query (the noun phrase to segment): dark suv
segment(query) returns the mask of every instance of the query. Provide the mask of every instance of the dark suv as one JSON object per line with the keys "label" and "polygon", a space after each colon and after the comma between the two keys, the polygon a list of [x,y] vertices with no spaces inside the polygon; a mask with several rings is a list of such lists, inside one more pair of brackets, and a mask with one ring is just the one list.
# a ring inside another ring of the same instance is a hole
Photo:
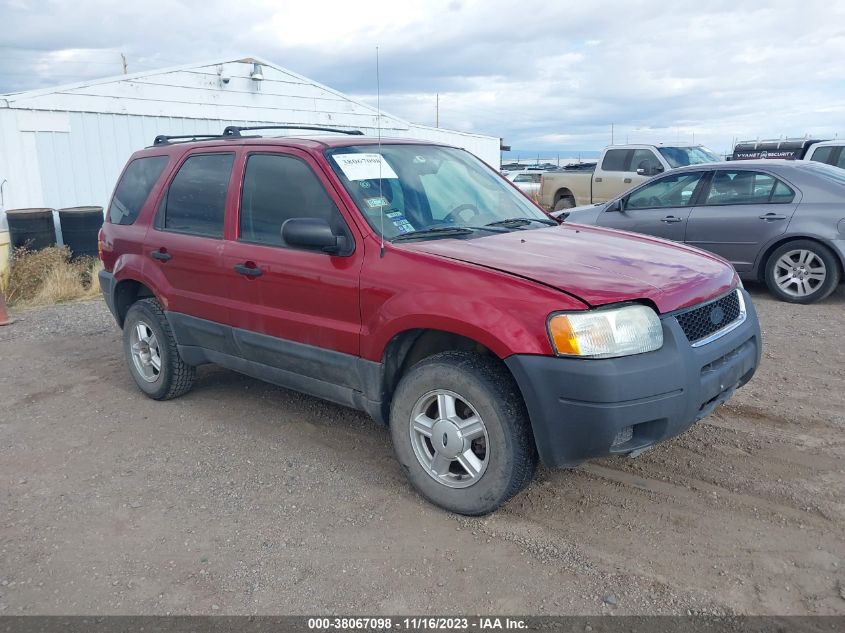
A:
{"label": "dark suv", "polygon": [[572,466],[592,457],[636,452],[679,433],[714,410],[752,377],[761,354],[760,330],[753,307],[732,267],[720,258],[691,248],[600,228],[559,225],[492,169],[465,151],[428,143],[345,135],[298,138],[246,137],[235,127],[221,136],[192,141],[166,136],[132,156],[118,182],[100,238],[103,294],[123,333],[127,364],[138,387],[155,400],[176,397],[192,388],[197,364],[211,363],[360,410],[389,425],[398,460],[416,488],[431,501],[456,512],[473,515],[489,513],[529,483],[539,459],[552,466]]}

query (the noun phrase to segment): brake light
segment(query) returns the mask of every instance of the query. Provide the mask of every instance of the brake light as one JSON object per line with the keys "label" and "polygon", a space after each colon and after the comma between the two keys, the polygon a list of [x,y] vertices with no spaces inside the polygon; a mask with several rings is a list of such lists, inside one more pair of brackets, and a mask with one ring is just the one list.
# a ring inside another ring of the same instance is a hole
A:
{"label": "brake light", "polygon": [[101,262],[105,263],[104,260],[104,253],[105,249],[104,238],[104,233],[103,228],[100,228],[98,235],[98,239],[97,243],[98,247],[98,256]]}

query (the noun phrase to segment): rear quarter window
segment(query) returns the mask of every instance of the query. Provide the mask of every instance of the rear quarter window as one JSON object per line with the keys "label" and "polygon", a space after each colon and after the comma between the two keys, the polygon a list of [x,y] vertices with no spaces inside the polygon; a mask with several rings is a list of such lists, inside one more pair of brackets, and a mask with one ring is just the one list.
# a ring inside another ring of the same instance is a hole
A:
{"label": "rear quarter window", "polygon": [[627,159],[631,151],[629,150],[618,149],[620,150],[608,150],[603,158],[601,169],[604,171],[625,171]]}
{"label": "rear quarter window", "polygon": [[154,185],[157,181],[169,160],[167,156],[152,156],[135,159],[129,164],[117,185],[108,212],[109,221],[114,224],[129,225],[135,222]]}

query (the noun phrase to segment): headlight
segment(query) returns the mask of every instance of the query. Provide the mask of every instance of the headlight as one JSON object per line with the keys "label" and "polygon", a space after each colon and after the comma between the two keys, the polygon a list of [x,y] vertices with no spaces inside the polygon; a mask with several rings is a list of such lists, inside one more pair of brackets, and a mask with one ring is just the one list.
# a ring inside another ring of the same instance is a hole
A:
{"label": "headlight", "polygon": [[558,355],[591,358],[610,358],[638,354],[662,348],[663,342],[662,325],[656,313],[651,308],[640,305],[630,305],[618,308],[571,313],[559,313],[551,315],[548,322],[549,333],[554,350]]}

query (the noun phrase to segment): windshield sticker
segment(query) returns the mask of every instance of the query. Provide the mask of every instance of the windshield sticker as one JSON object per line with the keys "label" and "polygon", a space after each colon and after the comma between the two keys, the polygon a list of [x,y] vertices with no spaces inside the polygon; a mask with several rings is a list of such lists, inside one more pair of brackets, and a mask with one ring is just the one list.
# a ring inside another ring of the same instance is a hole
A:
{"label": "windshield sticker", "polygon": [[351,154],[336,154],[331,157],[336,162],[343,172],[347,179],[351,181],[356,181],[386,178],[398,179],[398,177],[392,168],[382,155],[374,153],[355,153]]}
{"label": "windshield sticker", "polygon": [[388,206],[389,204],[386,198],[382,196],[376,196],[378,197],[366,198],[365,201],[369,208],[375,209]]}
{"label": "windshield sticker", "polygon": [[389,212],[384,214],[393,224],[397,228],[400,233],[408,233],[415,230],[414,226],[410,223],[401,211],[396,210],[392,210]]}

